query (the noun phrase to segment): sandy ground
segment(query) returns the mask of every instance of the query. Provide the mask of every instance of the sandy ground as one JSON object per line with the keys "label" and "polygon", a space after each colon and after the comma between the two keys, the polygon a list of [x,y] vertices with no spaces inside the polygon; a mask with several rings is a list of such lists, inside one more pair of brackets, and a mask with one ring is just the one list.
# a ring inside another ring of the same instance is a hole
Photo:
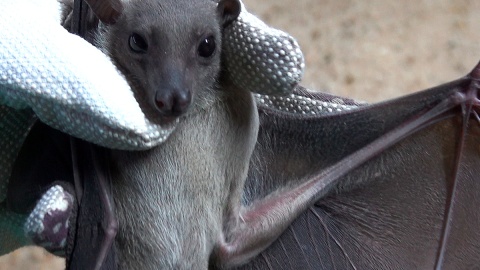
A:
{"label": "sandy ground", "polygon": [[[348,0],[244,0],[247,8],[271,25],[289,32],[298,39],[306,57],[306,72],[302,84],[310,88],[372,102],[394,97],[413,92],[443,83],[467,74],[480,59],[480,32],[476,26],[480,25],[480,0],[408,0],[404,1],[386,0],[352,1]],[[45,253],[40,249],[23,249],[11,255],[0,257],[0,270],[9,269],[64,269],[63,261]]]}
{"label": "sandy ground", "polygon": [[248,8],[271,25],[287,31],[298,39],[306,59],[306,70],[303,84],[308,87],[339,95],[374,102],[427,88],[465,75],[480,59],[480,32],[477,27],[480,22],[480,1],[468,0],[408,0],[404,1],[384,0],[352,1],[346,0],[284,0],[266,1],[244,0]]}

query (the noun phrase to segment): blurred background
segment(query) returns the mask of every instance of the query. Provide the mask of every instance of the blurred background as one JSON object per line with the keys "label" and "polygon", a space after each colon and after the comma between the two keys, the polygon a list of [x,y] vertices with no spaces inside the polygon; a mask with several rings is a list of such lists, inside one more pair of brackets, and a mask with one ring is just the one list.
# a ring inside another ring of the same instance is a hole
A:
{"label": "blurred background", "polygon": [[[404,1],[388,0],[371,0],[365,1],[343,0],[243,0],[248,10],[257,15],[269,24],[290,33],[297,38],[304,53],[306,61],[305,75],[302,84],[309,88],[369,102],[375,102],[422,90],[466,75],[480,59],[480,0],[408,0]],[[9,255],[0,257],[0,270],[23,269],[46,269],[51,270],[64,268],[63,260],[50,255],[38,248],[24,248]]]}
{"label": "blurred background", "polygon": [[404,1],[386,0],[296,0],[244,0],[247,8],[273,26],[285,30],[297,38],[304,53],[306,61],[306,68],[303,84],[309,88],[371,102],[399,96],[437,85],[462,76],[469,72],[480,59],[480,1],[472,0],[408,0]]}

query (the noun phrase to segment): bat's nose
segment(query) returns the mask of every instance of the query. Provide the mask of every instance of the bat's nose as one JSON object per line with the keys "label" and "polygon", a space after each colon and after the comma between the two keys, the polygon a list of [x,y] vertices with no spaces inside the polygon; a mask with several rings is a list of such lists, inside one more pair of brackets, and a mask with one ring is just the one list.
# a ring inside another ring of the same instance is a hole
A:
{"label": "bat's nose", "polygon": [[170,89],[163,89],[156,91],[155,98],[155,105],[162,115],[167,116],[180,116],[186,112],[191,102],[191,91],[182,89],[182,90],[174,88]]}

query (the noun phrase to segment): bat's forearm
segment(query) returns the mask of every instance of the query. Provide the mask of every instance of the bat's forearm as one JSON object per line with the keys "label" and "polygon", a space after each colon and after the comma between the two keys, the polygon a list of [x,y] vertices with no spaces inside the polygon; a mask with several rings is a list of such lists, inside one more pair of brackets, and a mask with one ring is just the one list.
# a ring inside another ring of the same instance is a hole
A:
{"label": "bat's forearm", "polygon": [[329,189],[318,180],[315,181],[311,180],[293,189],[283,190],[271,195],[266,198],[247,207],[242,207],[237,218],[239,221],[236,227],[221,238],[219,246],[217,250],[217,263],[222,267],[227,268],[243,264],[263,251],[275,241],[283,232],[312,202],[320,193],[325,194]]}
{"label": "bat's forearm", "polygon": [[227,268],[243,264],[263,251],[274,242],[295,219],[301,213],[309,206],[313,196],[309,193],[313,190],[304,184],[302,186],[291,191],[276,194],[249,207],[243,207],[240,212],[238,225],[230,232],[226,235],[222,235],[216,252],[217,264],[223,268]]}

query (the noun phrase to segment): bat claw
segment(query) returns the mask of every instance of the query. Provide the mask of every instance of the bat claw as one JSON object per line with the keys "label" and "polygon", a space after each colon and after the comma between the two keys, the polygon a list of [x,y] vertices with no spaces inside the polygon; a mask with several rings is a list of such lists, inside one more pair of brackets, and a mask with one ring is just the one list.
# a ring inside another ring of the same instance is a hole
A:
{"label": "bat claw", "polygon": [[247,223],[246,222],[242,214],[239,214],[239,218],[243,223]]}
{"label": "bat claw", "polygon": [[473,69],[469,74],[470,77],[474,80],[479,81],[480,79],[480,61]]}
{"label": "bat claw", "polygon": [[480,61],[477,65],[470,73],[470,74],[466,77],[470,79],[470,83],[463,89],[465,90],[456,91],[452,98],[454,104],[461,106],[462,110],[463,117],[465,125],[468,121],[468,117],[473,117],[480,124],[479,110],[480,112],[480,98],[479,94],[480,84]]}
{"label": "bat claw", "polygon": [[474,110],[473,114],[478,123],[480,124],[480,118],[479,114],[475,111]]}

